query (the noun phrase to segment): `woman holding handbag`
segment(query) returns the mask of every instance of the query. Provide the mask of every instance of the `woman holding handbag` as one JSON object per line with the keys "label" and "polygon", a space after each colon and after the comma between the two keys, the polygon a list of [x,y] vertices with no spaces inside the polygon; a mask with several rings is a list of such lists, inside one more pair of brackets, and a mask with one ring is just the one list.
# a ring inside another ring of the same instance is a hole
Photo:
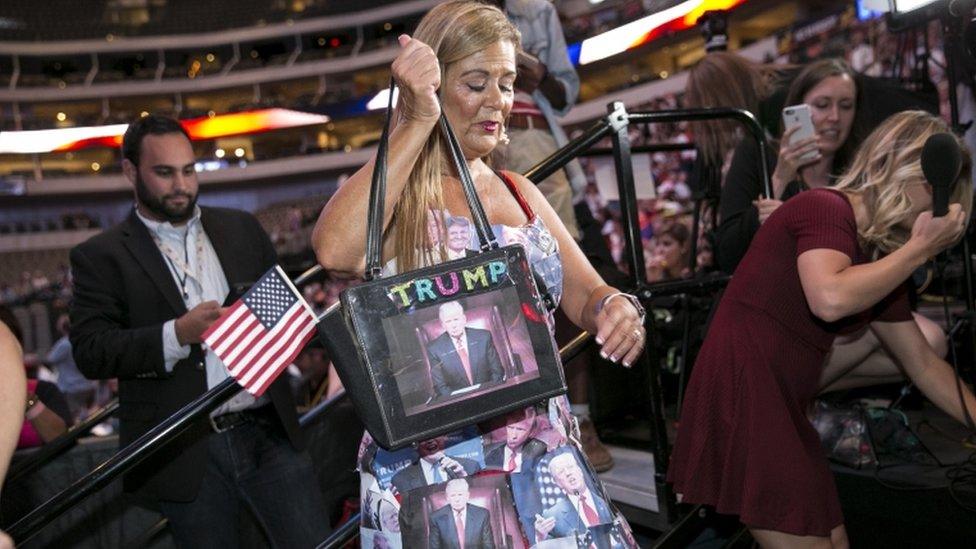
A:
{"label": "woman holding handbag", "polygon": [[[522,243],[537,280],[573,322],[594,334],[604,356],[629,367],[641,353],[644,344],[643,311],[636,299],[603,283],[541,193],[525,178],[516,174],[495,171],[484,161],[505,137],[504,123],[512,106],[519,33],[500,10],[477,2],[455,1],[438,5],[423,18],[413,36],[400,36],[401,52],[391,67],[400,92],[389,140],[382,246],[385,272],[402,272],[446,261],[448,256],[446,223],[430,223],[432,218],[473,217],[437,123],[443,113],[453,129],[478,196],[496,237],[508,243]],[[312,236],[318,259],[327,270],[353,275],[364,272],[370,185],[375,158],[344,183],[323,210]],[[409,461],[398,459],[366,440],[360,460],[365,489],[383,493],[396,491],[390,477],[415,467],[414,483],[397,485],[430,491],[429,486],[446,479],[479,475],[457,464],[461,459],[451,448],[470,447],[474,438],[486,447],[504,439],[506,417],[489,426],[450,435],[420,459],[418,451]],[[568,497],[580,514],[574,526],[556,520],[539,501],[514,491],[524,537],[532,544],[547,538],[592,535],[601,547],[623,537],[612,532],[627,525],[603,507],[585,503],[589,493],[599,503],[602,490],[588,466],[586,490]],[[567,448],[579,437],[564,397],[557,397],[541,408],[545,421],[535,423],[533,436],[551,452],[568,451],[585,462],[580,453]],[[502,469],[508,474],[533,476],[529,464],[539,463],[510,451]],[[456,517],[455,534],[464,536],[466,520]],[[478,483],[473,482],[470,489],[474,499]],[[409,522],[405,512],[401,510],[401,522]],[[405,531],[419,524],[401,524]],[[487,468],[482,457],[477,467]],[[431,226],[441,234],[431,235]],[[451,487],[461,494],[462,486]]]}

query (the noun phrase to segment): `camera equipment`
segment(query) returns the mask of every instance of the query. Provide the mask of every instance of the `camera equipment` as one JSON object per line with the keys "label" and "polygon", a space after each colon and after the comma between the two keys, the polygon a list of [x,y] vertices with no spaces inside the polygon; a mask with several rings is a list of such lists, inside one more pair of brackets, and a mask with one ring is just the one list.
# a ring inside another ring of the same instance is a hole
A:
{"label": "camera equipment", "polygon": [[726,51],[728,43],[728,10],[710,10],[703,13],[696,22],[701,27],[701,31],[706,43],[705,48],[706,52],[719,51]]}

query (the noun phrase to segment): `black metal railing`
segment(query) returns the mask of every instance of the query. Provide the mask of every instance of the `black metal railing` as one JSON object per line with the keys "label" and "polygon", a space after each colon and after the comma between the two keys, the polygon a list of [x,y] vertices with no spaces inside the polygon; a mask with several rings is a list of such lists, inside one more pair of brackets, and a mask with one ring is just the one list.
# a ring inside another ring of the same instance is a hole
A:
{"label": "black metal railing", "polygon": [[361,513],[357,512],[349,517],[346,521],[337,527],[322,543],[318,545],[317,549],[337,549],[358,536],[361,519]]}
{"label": "black metal railing", "polygon": [[145,459],[226,401],[239,393],[243,388],[232,378],[228,378],[190,403],[149,431],[144,434],[97,467],[92,471],[63,490],[13,524],[7,531],[17,545],[26,542],[43,527],[72,507]]}
{"label": "black metal railing", "polygon": [[[340,402],[346,400],[347,395],[344,390],[338,392],[330,398],[323,401],[309,410],[299,418],[299,424],[302,429],[305,429],[315,421],[322,417]],[[131,541],[126,543],[127,547],[137,548],[146,546],[154,538],[167,528],[169,522],[164,516],[144,532]],[[358,514],[356,519],[358,523]]]}
{"label": "black metal railing", "polygon": [[117,397],[58,437],[44,445],[33,453],[11,466],[5,482],[11,483],[24,476],[33,472],[42,467],[74,446],[81,437],[88,435],[93,428],[113,416],[119,408]]}
{"label": "black metal railing", "polygon": [[[766,196],[773,196],[768,170],[766,137],[763,129],[753,114],[743,109],[684,109],[628,113],[622,102],[611,102],[607,107],[607,115],[594,123],[576,138],[524,174],[529,179],[535,183],[540,182],[578,156],[604,154],[607,149],[598,149],[592,153],[587,153],[595,144],[609,136],[612,145],[609,151],[613,156],[618,185],[629,269],[632,289],[643,301],[664,294],[679,294],[727,283],[728,277],[714,276],[682,281],[651,284],[647,278],[638,215],[638,208],[633,174],[632,153],[636,150],[643,152],[656,149],[658,145],[635,148],[631,146],[628,131],[631,123],[644,124],[731,119],[744,125],[749,135],[759,145],[762,182]],[[654,479],[660,516],[666,525],[673,525],[678,518],[676,497],[666,481],[666,468],[669,461],[670,446],[666,436],[663,393],[661,387],[659,362],[654,357],[653,349],[647,348],[638,361],[649,373],[648,380],[651,450],[655,466]],[[674,150],[685,150],[684,144]]]}
{"label": "black metal railing", "polygon": [[307,428],[310,424],[318,419],[328,412],[340,402],[346,399],[348,395],[345,390],[341,390],[331,397],[322,401],[302,415],[299,419],[299,424],[302,429]]}
{"label": "black metal railing", "polygon": [[[653,143],[645,145],[632,146],[631,152],[634,153],[682,152],[696,149],[697,145],[692,142],[685,142],[681,143]],[[614,149],[605,147],[594,147],[582,152],[577,157],[611,156]]]}
{"label": "black metal railing", "polygon": [[[72,507],[145,459],[178,436],[197,421],[240,392],[242,388],[232,378],[228,378],[193,401],[111,457],[88,474],[57,494],[12,525],[7,532],[17,544],[26,542],[48,524]],[[322,402],[302,416],[299,421],[302,427],[309,425],[347,397],[344,391]],[[561,350],[560,355],[564,362],[571,360],[581,353],[592,340],[592,336],[584,331]]]}

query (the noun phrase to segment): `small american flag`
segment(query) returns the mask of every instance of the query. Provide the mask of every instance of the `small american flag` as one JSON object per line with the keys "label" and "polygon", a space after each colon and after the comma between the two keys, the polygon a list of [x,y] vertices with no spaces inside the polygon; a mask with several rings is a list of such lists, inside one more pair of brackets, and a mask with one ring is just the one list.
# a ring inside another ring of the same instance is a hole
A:
{"label": "small american flag", "polygon": [[311,309],[292,284],[280,267],[276,265],[266,273],[241,299],[236,302],[212,325],[203,333],[203,340],[222,361],[229,372],[247,391],[255,396],[260,396],[295,357],[314,334],[316,319]]}

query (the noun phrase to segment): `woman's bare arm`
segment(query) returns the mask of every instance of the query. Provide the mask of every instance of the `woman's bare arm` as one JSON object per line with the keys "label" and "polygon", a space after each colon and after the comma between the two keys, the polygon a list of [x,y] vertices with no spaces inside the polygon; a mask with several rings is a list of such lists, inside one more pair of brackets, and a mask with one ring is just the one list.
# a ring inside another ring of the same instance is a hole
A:
{"label": "woman's bare arm", "polygon": [[0,384],[0,488],[6,475],[9,463],[17,444],[24,420],[24,408],[26,401],[26,380],[21,348],[19,344],[6,325],[0,322],[0,379],[4,380]]}
{"label": "woman's bare arm", "polygon": [[[967,423],[957,387],[955,374],[949,364],[937,356],[927,342],[913,319],[905,322],[873,322],[870,328],[903,368],[906,374],[935,405],[962,423]],[[976,398],[965,383],[960,382],[964,402],[971,417],[976,419]]]}
{"label": "woman's bare arm", "polygon": [[[522,176],[512,174],[533,211],[540,217],[558,242],[562,261],[564,288],[561,307],[571,322],[596,336],[597,341],[602,347],[601,354],[615,362],[619,361],[628,366],[634,361],[643,349],[644,333],[638,312],[627,299],[618,298],[609,300],[601,311],[596,310],[606,296],[619,292],[616,288],[609,286],[595,270],[543,195],[534,184]],[[640,333],[640,338],[635,338],[634,333]]]}

